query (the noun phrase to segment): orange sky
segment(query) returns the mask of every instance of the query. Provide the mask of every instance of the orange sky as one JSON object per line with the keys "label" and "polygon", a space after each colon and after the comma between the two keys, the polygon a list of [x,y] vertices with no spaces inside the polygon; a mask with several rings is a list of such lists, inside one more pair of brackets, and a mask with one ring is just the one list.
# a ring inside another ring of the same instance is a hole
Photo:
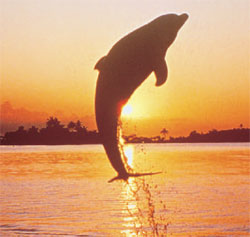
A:
{"label": "orange sky", "polygon": [[5,123],[41,123],[47,116],[56,115],[63,121],[71,119],[81,119],[91,129],[95,129],[94,108],[94,101],[95,85],[98,72],[93,70],[96,61],[107,53],[114,43],[127,33],[148,22],[160,15],[173,12],[178,13],[188,13],[190,17],[179,33],[178,37],[167,53],[166,59],[168,64],[169,73],[168,82],[159,88],[154,87],[155,79],[152,74],[135,93],[129,102],[133,108],[133,113],[124,120],[125,131],[129,133],[137,133],[143,135],[158,135],[163,126],[168,129],[171,136],[186,135],[192,130],[205,131],[215,128],[222,129],[237,127],[242,123],[245,127],[249,127],[249,57],[250,27],[249,10],[249,0],[222,0],[218,1],[182,0],[178,1],[172,0],[139,1],[95,0],[39,0],[35,1],[27,0],[2,0],[0,4],[1,12],[0,26],[1,64],[1,104],[8,100],[11,104],[12,109],[2,109],[1,114],[2,127]]}

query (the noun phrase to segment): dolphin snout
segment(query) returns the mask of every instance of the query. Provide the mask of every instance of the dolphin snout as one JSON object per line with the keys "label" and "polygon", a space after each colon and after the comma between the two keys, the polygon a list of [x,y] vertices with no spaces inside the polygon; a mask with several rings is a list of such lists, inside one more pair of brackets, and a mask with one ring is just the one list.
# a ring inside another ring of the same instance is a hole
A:
{"label": "dolphin snout", "polygon": [[183,15],[182,13],[179,17],[183,20],[184,23],[188,18],[189,17],[188,14],[184,13]]}

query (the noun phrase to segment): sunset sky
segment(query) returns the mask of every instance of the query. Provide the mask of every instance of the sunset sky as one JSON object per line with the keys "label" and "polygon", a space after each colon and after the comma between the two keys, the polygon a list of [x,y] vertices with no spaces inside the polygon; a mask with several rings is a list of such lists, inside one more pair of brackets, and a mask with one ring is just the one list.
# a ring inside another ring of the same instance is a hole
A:
{"label": "sunset sky", "polygon": [[155,79],[153,73],[135,93],[129,102],[132,108],[132,113],[124,118],[124,130],[128,133],[136,133],[142,135],[158,135],[164,126],[168,131],[170,136],[188,135],[190,131],[194,130],[206,132],[211,129],[226,129],[242,125],[249,128],[249,95],[250,15],[250,2],[246,0],[145,0],[141,1],[101,0],[0,0],[0,47],[1,106],[1,125],[3,130],[12,125],[25,124],[38,124],[45,123],[48,116],[56,116],[62,121],[66,121],[80,119],[89,129],[96,129],[94,114],[94,102],[95,86],[98,72],[93,69],[98,59],[106,54],[115,42],[128,33],[161,15],[169,13],[189,13],[189,18],[179,33],[177,39],[169,49],[166,58],[169,71],[167,83],[160,87],[154,87]]}

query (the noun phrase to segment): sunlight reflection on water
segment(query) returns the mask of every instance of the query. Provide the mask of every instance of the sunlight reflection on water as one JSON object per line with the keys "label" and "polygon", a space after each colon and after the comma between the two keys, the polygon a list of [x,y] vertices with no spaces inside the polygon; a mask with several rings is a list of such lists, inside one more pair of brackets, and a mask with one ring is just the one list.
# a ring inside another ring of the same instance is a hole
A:
{"label": "sunlight reflection on water", "polygon": [[131,145],[127,145],[124,147],[124,151],[126,158],[127,156],[127,162],[130,167],[133,168],[133,157],[134,147]]}

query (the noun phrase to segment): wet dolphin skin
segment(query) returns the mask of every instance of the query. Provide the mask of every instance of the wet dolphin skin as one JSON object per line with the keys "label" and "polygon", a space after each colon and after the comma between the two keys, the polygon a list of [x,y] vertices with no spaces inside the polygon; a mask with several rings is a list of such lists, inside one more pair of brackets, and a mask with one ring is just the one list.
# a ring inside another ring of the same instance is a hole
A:
{"label": "wet dolphin skin", "polygon": [[188,14],[175,15],[177,14],[167,14],[159,17],[130,33],[118,41],[111,49],[108,54],[100,59],[95,66],[95,69],[99,70],[99,75],[97,80],[95,100],[95,110],[97,127],[106,153],[113,167],[118,174],[117,179],[122,179],[126,180],[129,176],[136,176],[129,174],[124,165],[119,148],[118,129],[118,124],[122,108],[127,102],[133,93],[150,74],[154,72],[156,79],[156,86],[161,86],[166,81],[168,73],[165,57],[168,48],[174,41],[180,28],[181,28],[188,18]]}

